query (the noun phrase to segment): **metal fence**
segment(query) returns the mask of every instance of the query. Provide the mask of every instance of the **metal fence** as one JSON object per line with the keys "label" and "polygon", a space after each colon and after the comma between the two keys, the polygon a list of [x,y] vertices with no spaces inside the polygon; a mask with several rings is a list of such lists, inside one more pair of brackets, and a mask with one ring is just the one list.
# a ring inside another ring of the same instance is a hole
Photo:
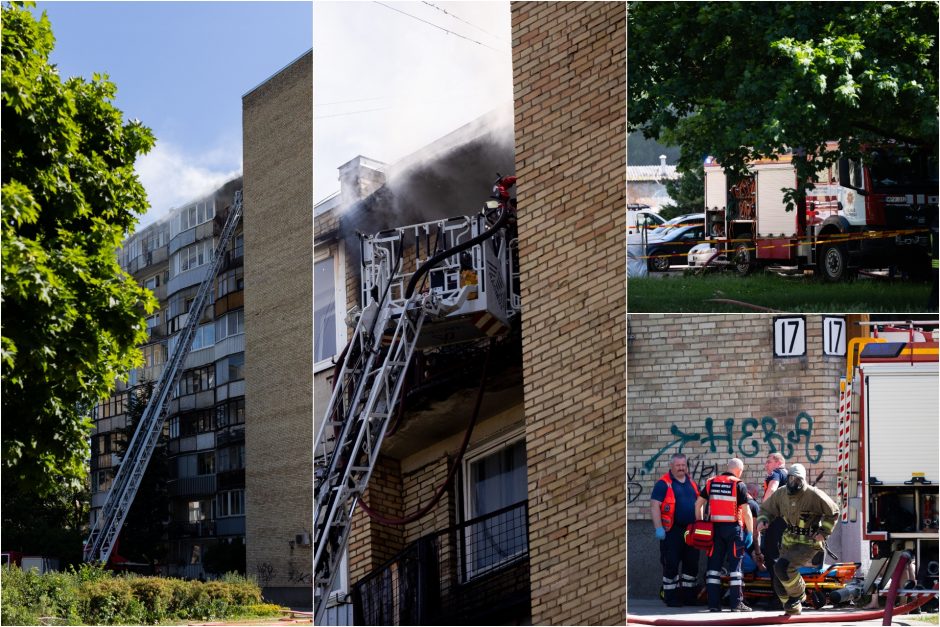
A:
{"label": "metal fence", "polygon": [[530,602],[528,544],[528,507],[525,501],[423,537],[410,545],[386,563],[355,584],[352,590],[355,625],[489,624],[505,624],[522,623],[529,619]]}

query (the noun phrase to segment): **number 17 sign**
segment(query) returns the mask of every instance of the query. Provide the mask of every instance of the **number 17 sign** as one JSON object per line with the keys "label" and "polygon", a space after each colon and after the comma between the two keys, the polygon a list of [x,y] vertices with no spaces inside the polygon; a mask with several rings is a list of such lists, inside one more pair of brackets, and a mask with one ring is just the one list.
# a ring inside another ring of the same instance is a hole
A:
{"label": "number 17 sign", "polygon": [[791,317],[774,317],[774,357],[797,357],[806,355],[806,321],[804,316],[795,316]]}
{"label": "number 17 sign", "polygon": [[846,320],[842,317],[825,317],[823,321],[824,351],[824,355],[846,356]]}

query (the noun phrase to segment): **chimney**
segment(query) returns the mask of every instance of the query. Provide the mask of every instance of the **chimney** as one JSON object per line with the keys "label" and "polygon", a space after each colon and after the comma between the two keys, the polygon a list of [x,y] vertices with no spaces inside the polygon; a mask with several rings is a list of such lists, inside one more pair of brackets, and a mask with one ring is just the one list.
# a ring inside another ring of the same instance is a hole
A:
{"label": "chimney", "polygon": [[660,178],[664,178],[667,173],[667,163],[666,165],[667,156],[663,154],[659,156],[660,163],[659,168],[659,174]]}
{"label": "chimney", "polygon": [[341,207],[345,208],[358,201],[368,196],[381,187],[386,181],[384,170],[386,164],[360,155],[349,161],[338,168],[339,172]]}

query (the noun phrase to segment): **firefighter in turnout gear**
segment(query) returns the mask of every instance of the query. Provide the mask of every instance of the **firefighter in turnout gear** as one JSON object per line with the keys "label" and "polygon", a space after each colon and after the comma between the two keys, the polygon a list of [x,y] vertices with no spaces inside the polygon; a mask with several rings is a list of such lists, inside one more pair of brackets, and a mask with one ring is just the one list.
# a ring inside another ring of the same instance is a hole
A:
{"label": "firefighter in turnout gear", "polygon": [[708,504],[710,521],[714,524],[714,543],[708,554],[706,580],[709,611],[721,612],[721,571],[727,559],[729,573],[730,603],[732,611],[739,612],[752,611],[743,601],[743,574],[741,569],[744,552],[753,543],[753,518],[748,502],[747,486],[740,479],[744,466],[740,459],[732,458],[728,463],[728,471],[709,479],[702,494],[696,501],[696,518],[704,521],[705,505]]}
{"label": "firefighter in turnout gear", "polygon": [[660,542],[660,558],[663,569],[662,583],[664,600],[668,606],[694,605],[699,590],[697,581],[699,557],[699,550],[685,544],[684,536],[687,526],[695,520],[695,502],[699,495],[699,488],[687,473],[687,457],[677,453],[671,459],[669,471],[660,478],[654,486],[651,496],[651,515],[655,536]]}
{"label": "firefighter in turnout gear", "polygon": [[793,464],[790,469],[785,489],[778,490],[762,504],[757,527],[759,533],[768,527],[769,523],[778,518],[784,519],[786,526],[781,541],[779,558],[774,566],[774,589],[787,614],[800,614],[805,596],[805,583],[799,571],[800,567],[810,565],[814,557],[824,546],[825,541],[833,531],[839,512],[838,506],[822,491],[808,484],[805,469],[801,464]]}

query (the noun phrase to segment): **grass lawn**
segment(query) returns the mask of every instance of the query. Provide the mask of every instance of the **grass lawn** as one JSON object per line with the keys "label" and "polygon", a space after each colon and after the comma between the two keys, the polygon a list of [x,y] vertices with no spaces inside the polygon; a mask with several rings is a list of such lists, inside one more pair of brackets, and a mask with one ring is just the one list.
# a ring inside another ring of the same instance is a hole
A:
{"label": "grass lawn", "polygon": [[827,283],[811,277],[797,276],[780,276],[771,272],[741,277],[728,272],[702,275],[684,275],[680,273],[671,273],[663,277],[632,278],[627,281],[628,309],[629,313],[646,312],[675,313],[702,312],[729,313],[754,311],[737,305],[709,302],[710,299],[730,299],[786,312],[877,313],[926,313],[931,287],[929,283],[867,279],[838,283]]}
{"label": "grass lawn", "polygon": [[940,615],[933,613],[934,614],[906,615],[903,616],[904,620],[908,621],[935,625],[940,624]]}

